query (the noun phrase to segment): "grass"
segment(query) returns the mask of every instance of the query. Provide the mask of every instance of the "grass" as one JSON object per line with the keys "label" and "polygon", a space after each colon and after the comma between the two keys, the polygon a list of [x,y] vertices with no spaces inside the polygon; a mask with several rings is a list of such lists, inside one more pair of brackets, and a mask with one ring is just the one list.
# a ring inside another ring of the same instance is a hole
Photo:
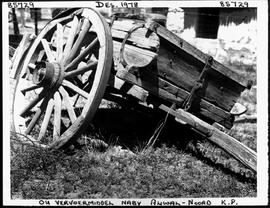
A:
{"label": "grass", "polygon": [[46,150],[43,150],[29,146],[23,153],[13,158],[12,162],[11,179],[12,195],[19,196],[24,199],[38,199],[42,198],[46,199],[59,198],[154,198],[204,197],[252,197],[256,196],[256,183],[248,181],[246,182],[241,181],[229,174],[225,173],[220,169],[207,164],[194,156],[190,153],[184,152],[174,147],[164,146],[157,148],[150,148],[143,152],[132,153],[129,151],[123,151],[119,147],[111,146],[104,152],[100,152],[93,149],[90,150],[85,147],[72,156],[67,156],[60,152],[52,154]]}

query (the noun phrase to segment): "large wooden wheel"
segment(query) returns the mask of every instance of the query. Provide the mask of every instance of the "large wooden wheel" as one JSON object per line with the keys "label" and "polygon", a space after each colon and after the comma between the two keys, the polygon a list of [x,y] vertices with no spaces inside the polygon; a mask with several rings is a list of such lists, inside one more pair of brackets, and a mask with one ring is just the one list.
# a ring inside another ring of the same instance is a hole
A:
{"label": "large wooden wheel", "polygon": [[91,9],[84,8],[75,10],[71,14],[67,12],[58,16],[47,24],[34,41],[26,55],[23,66],[19,71],[16,81],[12,106],[13,122],[14,131],[33,138],[38,142],[54,148],[60,148],[69,145],[79,134],[82,129],[91,121],[102,99],[109,78],[112,61],[113,50],[111,32],[104,18],[97,12]]}

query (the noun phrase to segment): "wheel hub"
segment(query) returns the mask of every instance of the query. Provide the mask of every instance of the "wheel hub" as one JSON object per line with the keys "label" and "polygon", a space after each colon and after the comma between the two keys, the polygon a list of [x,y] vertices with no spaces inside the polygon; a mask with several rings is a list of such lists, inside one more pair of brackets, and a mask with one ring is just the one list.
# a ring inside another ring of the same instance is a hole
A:
{"label": "wheel hub", "polygon": [[42,62],[38,62],[33,72],[33,83],[37,85],[40,85],[46,87],[52,88],[61,84],[62,80],[62,73],[61,66],[57,63]]}

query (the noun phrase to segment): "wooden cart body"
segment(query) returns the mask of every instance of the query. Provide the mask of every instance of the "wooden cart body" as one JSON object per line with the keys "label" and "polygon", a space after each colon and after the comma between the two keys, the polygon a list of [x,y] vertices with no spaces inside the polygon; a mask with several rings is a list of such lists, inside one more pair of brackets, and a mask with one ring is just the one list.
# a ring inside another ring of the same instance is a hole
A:
{"label": "wooden cart body", "polygon": [[114,68],[117,72],[116,76],[133,84],[140,86],[151,94],[164,100],[171,103],[175,103],[178,107],[186,110],[209,123],[218,123],[229,129],[233,126],[234,116],[230,112],[240,95],[247,88],[247,83],[243,83],[239,81],[239,76],[231,70],[213,59],[162,26],[155,22],[145,22],[129,19],[119,19],[112,24],[112,31],[114,50]]}

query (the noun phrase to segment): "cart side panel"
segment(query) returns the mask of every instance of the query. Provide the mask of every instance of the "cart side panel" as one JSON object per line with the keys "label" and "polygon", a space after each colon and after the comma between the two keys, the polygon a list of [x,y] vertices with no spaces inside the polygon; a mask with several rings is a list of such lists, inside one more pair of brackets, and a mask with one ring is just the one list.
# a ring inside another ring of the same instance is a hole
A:
{"label": "cart side panel", "polygon": [[[178,50],[162,43],[157,59],[157,68],[155,69],[157,74],[165,79],[190,92],[198,79],[199,79],[200,74],[203,69],[204,65],[202,63],[199,67],[196,62],[198,60],[192,60],[186,55],[181,55],[177,52]],[[230,111],[240,95],[243,89],[238,83],[231,80],[227,77],[220,75],[220,77],[217,77],[212,74],[208,74],[207,83],[207,87],[205,90],[204,99],[217,106],[227,111]]]}

